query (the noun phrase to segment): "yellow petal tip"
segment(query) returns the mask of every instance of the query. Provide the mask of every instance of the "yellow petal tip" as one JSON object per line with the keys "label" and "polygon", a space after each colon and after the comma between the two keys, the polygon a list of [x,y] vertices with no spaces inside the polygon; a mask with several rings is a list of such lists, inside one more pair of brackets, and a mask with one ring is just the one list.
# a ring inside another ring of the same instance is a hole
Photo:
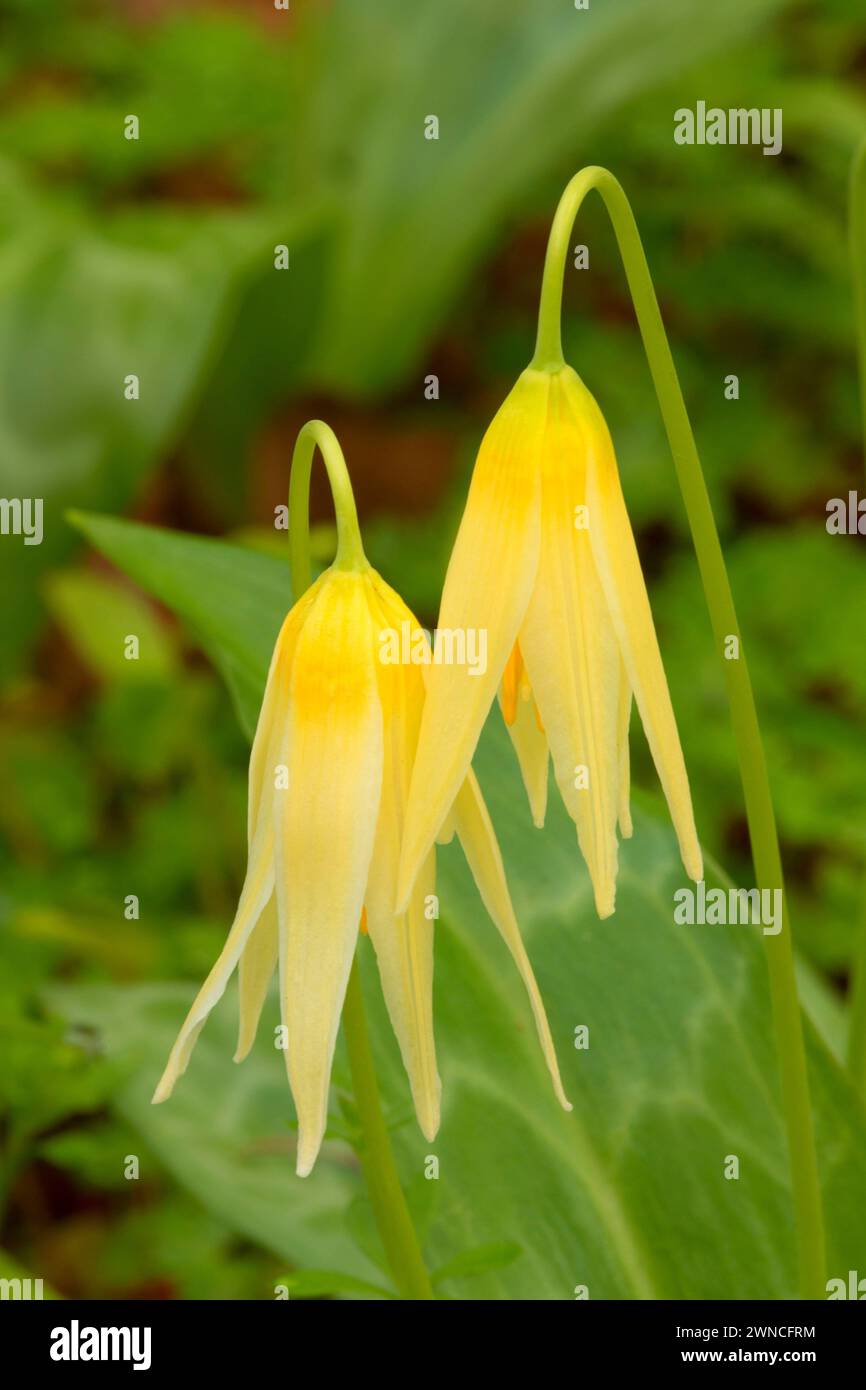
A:
{"label": "yellow petal tip", "polygon": [[309,1176],[314,1167],[321,1148],[321,1135],[316,1141],[311,1143],[309,1138],[299,1137],[296,1161],[296,1175],[301,1178]]}
{"label": "yellow petal tip", "polygon": [[701,881],[704,875],[702,855],[699,850],[683,854],[683,864],[690,879],[695,882]]}

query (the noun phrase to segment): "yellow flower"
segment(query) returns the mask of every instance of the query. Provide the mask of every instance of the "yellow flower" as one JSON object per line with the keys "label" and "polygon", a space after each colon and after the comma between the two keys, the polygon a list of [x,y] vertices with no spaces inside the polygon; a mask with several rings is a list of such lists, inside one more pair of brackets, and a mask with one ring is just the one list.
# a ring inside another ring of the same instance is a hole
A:
{"label": "yellow flower", "polygon": [[[223,950],[187,1016],[153,1100],[166,1100],[186,1066],[201,1026],[239,964],[240,1020],[236,1062],[244,1058],[252,1045],[265,996],[277,965],[288,1076],[299,1119],[297,1173],[308,1175],[317,1157],[327,1121],[329,1083],[337,1030],[361,922],[375,949],[384,996],[410,1082],[419,1124],[428,1140],[438,1131],[441,1095],[432,1024],[434,848],[431,836],[405,911],[396,912],[395,889],[406,799],[424,700],[424,665],[383,660],[383,633],[421,632],[409,609],[365,560],[353,567],[328,569],[289,612],[276,643],[250,761],[248,869],[236,916]],[[567,1108],[546,1016],[514,915],[497,842],[474,775],[466,769],[447,808],[450,831],[458,834],[486,907],[507,944],[528,992],[540,1041],[559,1101]]]}
{"label": "yellow flower", "polygon": [[702,877],[702,857],[695,829],[688,782],[642,572],[621,489],[611,438],[596,401],[569,366],[553,370],[526,369],[493,420],[481,445],[466,506],[445,581],[439,620],[439,631],[487,630],[487,671],[442,662],[431,668],[406,816],[397,903],[404,901],[469,765],[496,690],[516,750],[535,823],[542,826],[546,807],[548,755],[590,873],[599,916],[614,912],[618,835],[630,836],[628,729],[633,694],[675,826],[686,871],[695,881]]}

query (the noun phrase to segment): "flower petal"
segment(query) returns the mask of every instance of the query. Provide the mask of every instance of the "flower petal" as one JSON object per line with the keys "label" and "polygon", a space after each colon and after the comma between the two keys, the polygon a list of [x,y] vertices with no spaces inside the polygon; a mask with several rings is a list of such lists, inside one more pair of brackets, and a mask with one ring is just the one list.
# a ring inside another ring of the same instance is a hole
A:
{"label": "flower petal", "polygon": [[248,776],[248,843],[251,843],[260,809],[270,815],[272,810],[273,773],[281,741],[281,730],[286,720],[289,685],[294,654],[299,634],[328,572],[318,578],[293,606],[284,620],[276,641],[270,664],[261,708],[252,745]]}
{"label": "flower petal", "polygon": [[489,815],[474,773],[470,770],[455,802],[454,811],[457,832],[484,905],[510,951],[528,993],[539,1040],[558,1100],[565,1110],[573,1109],[563,1090],[555,1051],[542,999],[522,940],[509,893],[500,851]]}
{"label": "flower petal", "polygon": [[538,453],[546,417],[549,386],[548,373],[525,371],[488,428],[480,449],[466,506],[444,583],[437,640],[441,656],[446,634],[483,634],[487,644],[486,669],[435,661],[428,671],[427,692],[409,798],[397,896],[401,909],[465,777],[481,730],[511,652],[530,595],[538,563],[539,509]]}
{"label": "flower petal", "polygon": [[642,571],[623,495],[611,439],[599,408],[581,383],[582,408],[587,418],[587,501],[590,518],[590,539],[600,580],[650,748],[669,807],[686,872],[696,881],[702,879],[702,855],[695,827],[688,779]]}
{"label": "flower petal", "polygon": [[[272,773],[266,771],[278,746],[281,714],[285,707],[293,650],[307,606],[303,601],[290,610],[277,639],[271,661],[250,760],[248,802],[248,868],[235,919],[222,952],[203,985],[181,1029],[153,1098],[155,1104],[169,1098],[178,1077],[184,1072],[199,1033],[209,1013],[222,995],[231,973],[254,934],[274,890],[273,831],[271,820]],[[241,978],[241,1031],[246,1045],[240,1053],[245,1055],[251,1043],[261,1006],[251,1015],[248,993]]]}
{"label": "flower petal", "polygon": [[630,762],[629,733],[632,699],[632,695],[624,665],[621,661],[618,713],[619,787],[618,821],[621,837],[631,839],[633,828],[630,807]]}
{"label": "flower petal", "polygon": [[406,913],[398,916],[393,912],[393,874],[390,878],[390,891],[385,890],[384,864],[375,853],[366,902],[368,932],[375,948],[379,973],[390,1020],[399,1044],[403,1063],[409,1079],[419,1125],[426,1138],[432,1142],[439,1128],[441,1084],[437,1069],[433,1025],[433,964],[434,922],[425,915],[425,899],[435,891],[435,851],[431,851],[413,889]]}
{"label": "flower petal", "polygon": [[[382,660],[383,642],[376,641],[380,657],[377,670],[383,721],[384,749],[382,787],[376,836],[365,897],[368,932],[375,950],[385,1000],[410,1082],[419,1124],[426,1138],[432,1141],[439,1127],[441,1086],[436,1063],[432,1008],[434,923],[425,916],[425,899],[435,891],[435,851],[431,851],[415,884],[405,914],[395,912],[396,881],[408,789],[425,695],[424,667],[411,663],[389,663]],[[373,571],[374,611],[380,634],[401,630],[405,622],[413,643],[420,625],[398,595]]]}
{"label": "flower petal", "polygon": [[580,422],[570,410],[562,372],[553,379],[549,425],[544,444],[542,466],[542,541],[538,577],[520,635],[521,648],[550,748],[556,779],[566,806],[576,825],[580,847],[589,868],[598,914],[604,918],[614,911],[617,865],[616,825],[619,794],[618,720],[620,665],[618,645],[598,577],[586,527],[576,524],[585,505],[585,441]]}
{"label": "flower petal", "polygon": [[287,1068],[299,1122],[297,1173],[309,1174],[320,1147],[327,1120],[329,1080],[339,1020],[356,944],[379,807],[382,771],[382,717],[374,667],[373,630],[365,575],[329,570],[299,636],[292,671],[284,758],[289,770],[289,791],[275,792],[276,868],[282,1018],[287,1031]]}
{"label": "flower petal", "polygon": [[276,896],[273,892],[248,940],[239,961],[239,1019],[238,1040],[234,1060],[238,1064],[247,1056],[254,1041],[261,1013],[278,961],[278,934]]}
{"label": "flower petal", "polygon": [[[519,653],[519,646],[515,644],[516,659],[512,657],[517,669],[509,673],[508,668],[500,692],[500,706],[517,758],[529,802],[534,826],[543,829],[546,813],[548,782],[549,744],[541,720],[539,711]],[[514,683],[512,688],[507,683],[509,674]]]}
{"label": "flower petal", "polygon": [[248,940],[273,892],[274,880],[273,830],[268,818],[261,819],[250,850],[248,867],[235,918],[222,951],[190,1009],[170,1054],[166,1068],[153,1096],[153,1103],[159,1103],[169,1097],[178,1078],[185,1071],[194,1045],[208,1015],[220,998]]}
{"label": "flower petal", "polygon": [[[274,778],[282,741],[282,729],[287,718],[288,692],[292,663],[298,635],[318,591],[323,575],[291,609],[283,624],[274,649],[250,757],[248,799],[248,838],[251,844],[260,815],[270,817],[273,812]],[[239,1030],[234,1062],[240,1062],[247,1056],[254,1041],[259,1020],[269,986],[277,967],[278,953],[276,898],[273,894],[248,940],[239,963]]]}

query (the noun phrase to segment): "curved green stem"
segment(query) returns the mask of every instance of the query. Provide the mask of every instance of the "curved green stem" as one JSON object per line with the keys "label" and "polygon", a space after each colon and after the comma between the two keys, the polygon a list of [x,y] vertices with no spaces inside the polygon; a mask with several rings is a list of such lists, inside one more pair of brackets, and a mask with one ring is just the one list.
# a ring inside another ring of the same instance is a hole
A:
{"label": "curved green stem", "polygon": [[350,478],[340,444],[332,429],[323,421],[311,420],[302,427],[295,442],[291,467],[289,495],[289,530],[291,577],[296,601],[311,583],[311,570],[309,556],[309,497],[311,470],[315,447],[319,447],[328,475],[336,514],[338,541],[333,567],[337,569],[364,569],[368,563],[364,553]]}
{"label": "curved green stem", "polygon": [[634,215],[623,189],[613,175],[601,167],[587,167],[569,182],[554,217],[545,263],[534,368],[555,370],[563,364],[560,330],[561,304],[565,265],[573,223],[586,194],[593,189],[600,192],[616,236],[686,510],[718,653],[722,653],[730,635],[738,638],[739,659],[722,661],[743,789],[756,877],[759,887],[782,890],[783,924],[778,935],[765,935],[773,1020],[790,1159],[797,1242],[800,1292],[804,1298],[822,1299],[826,1297],[824,1230],[806,1059],[779,845],[765,756],[751,684],[727,572],[700,460]]}
{"label": "curved green stem", "polygon": [[[343,1035],[346,1043],[361,1132],[360,1157],[374,1216],[397,1291],[407,1300],[432,1300],[434,1296],[416,1232],[400,1182],[383,1112],[366,1022],[357,960],[353,961],[342,1014]],[[334,568],[356,570],[369,566],[363,550],[352,488],[343,453],[334,432],[323,421],[313,420],[302,426],[293,451],[289,496],[289,535],[291,575],[295,602],[311,584],[308,507],[311,469],[315,446],[320,450],[328,473],[337,520],[338,542]]]}
{"label": "curved green stem", "polygon": [[[866,464],[866,138],[855,152],[851,168],[849,208],[849,229],[851,270],[854,290],[858,371],[864,456]],[[848,1065],[851,1076],[861,1096],[866,1100],[866,880],[864,880],[861,921],[852,964],[852,985],[848,1045]]]}

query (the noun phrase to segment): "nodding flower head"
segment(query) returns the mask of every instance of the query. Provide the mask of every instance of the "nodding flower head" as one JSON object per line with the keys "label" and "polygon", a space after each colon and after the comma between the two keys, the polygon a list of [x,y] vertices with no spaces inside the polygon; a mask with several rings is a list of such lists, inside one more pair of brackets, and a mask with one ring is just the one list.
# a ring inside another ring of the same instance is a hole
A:
{"label": "nodding flower head", "polygon": [[[409,783],[425,699],[424,666],[381,661],[381,634],[410,623],[413,635],[422,631],[402,600],[367,563],[358,543],[358,560],[327,570],[293,607],[279,631],[249,763],[248,871],[227,942],[183,1024],[153,1100],[166,1100],[186,1066],[198,1035],[235,967],[239,966],[240,1022],[236,1061],[249,1052],[272,976],[277,969],[288,1075],[299,1122],[297,1172],[305,1176],[313,1167],[326,1128],[330,1075],[339,1021],[360,926],[372,940],[387,1006],[409,1078],[420,1128],[429,1140],[438,1132],[441,1087],[435,1057],[432,1000],[436,847],[430,839],[405,906],[396,903],[397,872]],[[457,833],[488,911],[507,944],[528,991],[543,1052],[560,1102],[567,1109],[545,1012],[514,914],[497,843],[478,785],[468,765],[448,808],[448,834]]]}
{"label": "nodding flower head", "polygon": [[496,691],[518,757],[535,824],[544,824],[549,757],[590,874],[599,916],[614,912],[619,834],[630,836],[628,726],[634,696],[671,813],[686,871],[696,880],[702,877],[702,857],[695,829],[687,776],[646,590],[607,426],[593,397],[570,367],[558,363],[553,369],[526,369],[489,427],[482,443],[442,596],[439,626],[487,628],[487,670],[473,681],[461,667],[442,665],[431,670],[408,806],[398,897],[407,894],[468,767]]}

